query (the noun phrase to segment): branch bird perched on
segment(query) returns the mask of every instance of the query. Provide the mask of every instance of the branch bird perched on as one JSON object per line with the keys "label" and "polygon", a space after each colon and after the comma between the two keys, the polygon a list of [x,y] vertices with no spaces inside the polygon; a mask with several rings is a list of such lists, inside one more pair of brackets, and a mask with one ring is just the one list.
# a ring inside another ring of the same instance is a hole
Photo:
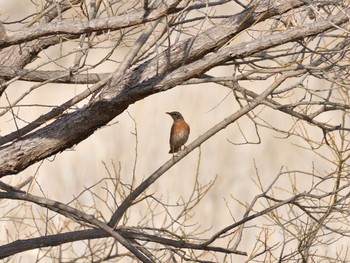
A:
{"label": "branch bird perched on", "polygon": [[181,113],[180,113],[176,111],[172,112],[165,112],[171,116],[174,122],[171,128],[170,137],[170,149],[169,153],[173,153],[172,154],[176,153],[180,150],[182,145],[183,145],[187,142],[190,132],[190,128],[188,124],[185,121]]}

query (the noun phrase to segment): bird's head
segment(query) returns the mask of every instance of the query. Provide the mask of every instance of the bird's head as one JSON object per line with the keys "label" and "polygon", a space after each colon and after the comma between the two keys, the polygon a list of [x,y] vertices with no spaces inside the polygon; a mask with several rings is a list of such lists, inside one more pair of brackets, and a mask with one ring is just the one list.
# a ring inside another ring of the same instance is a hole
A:
{"label": "bird's head", "polygon": [[176,111],[172,111],[174,112],[166,112],[166,114],[168,114],[172,117],[174,121],[184,119],[182,115],[180,115],[182,114]]}

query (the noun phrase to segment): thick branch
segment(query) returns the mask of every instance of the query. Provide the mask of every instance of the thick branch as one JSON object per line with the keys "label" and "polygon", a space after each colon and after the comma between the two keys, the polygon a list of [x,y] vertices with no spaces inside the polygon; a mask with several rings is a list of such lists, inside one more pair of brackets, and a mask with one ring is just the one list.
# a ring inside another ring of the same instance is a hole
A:
{"label": "thick branch", "polygon": [[99,18],[86,21],[69,21],[65,20],[47,24],[41,24],[35,27],[26,28],[13,33],[9,32],[5,41],[0,43],[0,48],[4,48],[13,45],[23,43],[46,36],[51,36],[61,34],[74,35],[78,35],[86,33],[99,32],[105,30],[116,30],[141,24],[161,18],[170,12],[180,1],[178,0],[170,0],[165,3],[161,4],[155,8],[147,10],[141,8],[123,15],[114,16],[105,18]]}
{"label": "thick branch", "polygon": [[[233,47],[228,46],[214,54],[205,57],[188,65],[183,65],[185,58],[189,61],[197,60],[200,54],[204,55],[212,51],[213,42],[217,45],[223,42],[219,38],[228,40],[239,28],[242,20],[236,21],[236,27],[232,26],[233,20],[225,28],[222,24],[217,30],[216,34],[211,29],[196,37],[196,41],[192,41],[193,45],[187,50],[189,41],[183,42],[171,49],[171,58],[166,57],[167,51],[159,56],[134,69],[128,71],[120,78],[112,80],[101,95],[100,99],[73,113],[68,114],[34,133],[28,135],[8,146],[3,146],[0,150],[0,176],[17,173],[33,163],[64,150],[80,142],[92,134],[95,130],[104,125],[127,108],[131,104],[149,95],[169,89],[218,65],[229,60],[250,55],[263,50],[298,39],[316,34],[332,28],[334,24],[346,22],[349,18],[345,16],[338,16],[313,23],[309,26],[306,25],[302,28],[293,28],[280,33],[264,37],[248,43],[243,43]],[[197,39],[209,41],[208,32],[212,32],[211,42],[197,42]],[[227,35],[227,28],[231,28],[231,34]]]}
{"label": "thick branch", "polygon": [[9,80],[13,78],[19,78],[19,80],[29,81],[34,82],[43,82],[48,80],[52,83],[78,84],[94,84],[99,81],[106,78],[111,74],[107,73],[99,73],[77,74],[72,74],[68,71],[51,70],[37,70],[19,69],[11,67],[0,67],[0,78],[5,80]]}
{"label": "thick branch", "polygon": [[[0,260],[18,253],[39,248],[57,246],[71,242],[110,237],[110,235],[102,230],[98,229],[89,229],[87,230],[82,230],[59,234],[40,237],[23,240],[17,240],[11,243],[1,246],[0,247]],[[200,244],[191,243],[181,240],[176,240],[143,233],[129,230],[117,229],[119,230],[114,231],[126,239],[131,239],[144,241],[157,243],[163,245],[181,249],[189,249],[219,252],[228,254],[247,255],[247,253],[242,251],[234,251],[220,247],[211,246],[207,246]]]}

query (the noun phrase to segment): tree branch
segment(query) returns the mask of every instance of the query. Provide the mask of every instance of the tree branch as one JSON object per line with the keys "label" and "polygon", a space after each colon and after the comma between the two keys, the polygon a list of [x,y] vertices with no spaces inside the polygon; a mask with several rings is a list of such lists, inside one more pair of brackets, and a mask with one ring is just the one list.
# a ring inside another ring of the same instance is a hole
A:
{"label": "tree branch", "polygon": [[[334,24],[340,24],[349,20],[348,16],[341,16],[331,17],[327,20],[321,20],[303,28],[293,28],[277,34],[273,34],[250,42],[249,45],[242,43],[232,47],[228,46],[213,54],[187,65],[183,65],[183,61],[187,59],[190,61],[198,58],[199,54],[208,53],[214,48],[206,42],[194,42],[190,49],[187,53],[188,41],[176,46],[177,50],[172,48],[171,60],[167,59],[167,51],[136,68],[130,69],[120,78],[116,79],[112,78],[96,101],[72,113],[67,114],[45,127],[24,137],[10,145],[0,147],[0,176],[17,173],[33,163],[71,147],[88,137],[97,129],[107,123],[126,109],[129,105],[150,95],[159,92],[164,91],[182,83],[187,80],[202,73],[223,62],[243,56],[248,56],[257,52],[301,38],[319,33],[332,28]],[[195,39],[208,38],[206,31]],[[232,33],[237,31],[238,27],[237,21]],[[169,66],[173,70],[164,75]],[[5,143],[0,137],[0,144]],[[219,41],[214,41],[217,45]],[[227,28],[223,29],[226,33]]]}
{"label": "tree branch", "polygon": [[78,74],[74,74],[67,70],[62,71],[56,70],[34,70],[24,69],[9,67],[5,67],[1,66],[0,69],[0,78],[5,80],[9,80],[14,78],[18,78],[19,80],[35,82],[42,82],[50,80],[50,83],[80,84],[94,84],[99,81],[106,78],[111,73],[96,73]]}
{"label": "tree branch", "polygon": [[41,24],[37,26],[28,28],[15,32],[9,32],[6,39],[0,43],[0,48],[4,48],[10,46],[23,43],[44,37],[61,34],[66,35],[78,35],[106,30],[116,30],[137,25],[156,20],[170,13],[170,12],[181,0],[169,0],[167,1],[159,1],[163,4],[156,4],[152,9],[146,10],[141,8],[123,15],[114,16],[103,18],[92,19],[87,21],[59,21],[46,24]]}
{"label": "tree branch", "polygon": [[106,233],[113,237],[125,247],[138,258],[143,262],[151,263],[151,261],[137,249],[127,240],[119,234],[111,229],[109,226],[94,217],[62,203],[52,200],[29,194],[22,191],[12,191],[10,192],[0,192],[0,198],[9,199],[22,200],[32,202],[41,206],[49,209],[65,216],[69,218],[72,218],[78,221],[82,221],[96,226]]}

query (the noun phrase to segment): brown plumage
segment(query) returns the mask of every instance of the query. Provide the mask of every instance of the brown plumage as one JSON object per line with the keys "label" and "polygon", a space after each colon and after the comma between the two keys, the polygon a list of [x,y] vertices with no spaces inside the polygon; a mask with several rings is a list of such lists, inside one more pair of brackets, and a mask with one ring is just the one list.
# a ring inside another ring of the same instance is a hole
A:
{"label": "brown plumage", "polygon": [[185,144],[187,142],[190,132],[190,128],[188,124],[185,121],[181,113],[180,113],[176,111],[172,112],[165,112],[171,116],[174,122],[171,128],[170,137],[170,142],[169,140],[170,145],[170,149],[169,153],[173,154],[177,152],[181,149],[181,146]]}

